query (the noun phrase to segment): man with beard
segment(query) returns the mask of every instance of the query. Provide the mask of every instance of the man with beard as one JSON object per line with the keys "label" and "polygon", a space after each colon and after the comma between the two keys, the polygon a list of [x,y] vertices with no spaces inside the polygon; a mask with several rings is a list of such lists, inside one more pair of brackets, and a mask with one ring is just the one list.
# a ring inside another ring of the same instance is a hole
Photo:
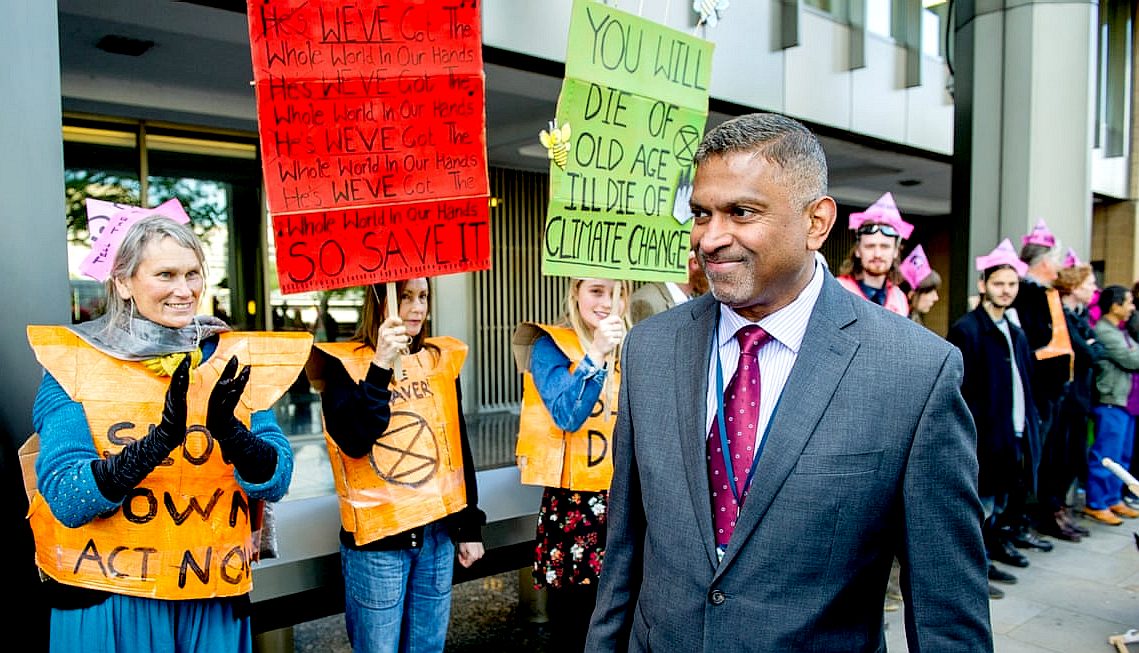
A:
{"label": "man with beard", "polygon": [[849,218],[849,228],[856,231],[856,241],[849,255],[840,268],[837,278],[840,284],[848,290],[902,316],[909,316],[909,303],[906,294],[898,287],[901,277],[897,264],[901,249],[901,240],[909,238],[914,226],[902,220],[891,193],[887,192],[865,211],[852,213]]}
{"label": "man with beard", "polygon": [[[961,350],[964,363],[963,395],[973,416],[977,431],[977,455],[979,466],[979,492],[984,509],[983,533],[989,558],[989,579],[1013,584],[1015,576],[993,565],[994,560],[1020,567],[1028,566],[1028,561],[1003,535],[997,526],[998,518],[1006,508],[1010,494],[1020,487],[1023,470],[1034,468],[1023,461],[1037,459],[1039,452],[1038,424],[1030,382],[1033,359],[1024,332],[1005,316],[1017,295],[1020,277],[1028,267],[1019,260],[1010,241],[1006,238],[993,252],[976,260],[976,268],[982,272],[977,285],[981,298],[977,308],[957,320],[950,328],[947,339]],[[990,585],[990,594],[994,599],[1003,596],[1003,592]]]}

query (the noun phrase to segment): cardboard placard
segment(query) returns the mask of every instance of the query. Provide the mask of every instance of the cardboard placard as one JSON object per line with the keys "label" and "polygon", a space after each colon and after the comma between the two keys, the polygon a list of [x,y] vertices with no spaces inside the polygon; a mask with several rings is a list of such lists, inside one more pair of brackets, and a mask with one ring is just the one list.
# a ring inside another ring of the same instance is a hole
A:
{"label": "cardboard placard", "polygon": [[569,135],[568,146],[551,163],[551,194],[543,238],[543,274],[653,281],[686,281],[690,226],[687,200],[695,151],[704,133],[713,44],[594,1],[575,0],[571,19],[565,76],[553,129]]}
{"label": "cardboard placard", "polygon": [[304,0],[264,0],[249,3],[250,34],[267,199],[275,236],[279,285],[285,294],[489,268],[490,252],[485,112],[485,82],[481,54],[481,27],[477,3],[443,3],[408,0],[367,5],[308,2]]}

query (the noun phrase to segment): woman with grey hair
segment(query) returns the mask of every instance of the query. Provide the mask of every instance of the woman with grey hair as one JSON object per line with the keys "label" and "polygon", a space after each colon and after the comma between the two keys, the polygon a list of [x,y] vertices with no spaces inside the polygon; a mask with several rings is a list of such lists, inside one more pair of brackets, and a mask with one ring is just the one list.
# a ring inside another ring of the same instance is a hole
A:
{"label": "woman with grey hair", "polygon": [[287,492],[293,469],[292,450],[270,407],[302,370],[312,340],[308,333],[238,333],[216,318],[197,315],[205,283],[204,254],[191,229],[163,216],[148,216],[130,226],[117,249],[107,284],[109,309],[101,318],[74,326],[28,326],[29,341],[45,371],[33,408],[33,422],[41,447],[35,465],[37,485],[29,513],[40,571],[52,586],[50,650],[139,652],[252,651],[249,602],[260,501],[277,501]]}

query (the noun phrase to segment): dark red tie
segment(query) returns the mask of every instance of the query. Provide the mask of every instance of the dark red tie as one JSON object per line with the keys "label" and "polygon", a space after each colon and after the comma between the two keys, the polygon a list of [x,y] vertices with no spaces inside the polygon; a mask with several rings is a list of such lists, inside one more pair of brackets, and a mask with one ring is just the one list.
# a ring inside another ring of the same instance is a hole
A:
{"label": "dark red tie", "polygon": [[[723,400],[729,455],[733,469],[731,479],[727,473],[722,448],[718,416],[714,418],[708,439],[707,449],[710,486],[716,544],[722,556],[736,524],[737,516],[748,491],[747,482],[754,458],[760,399],[760,372],[756,354],[770,336],[757,325],[747,325],[734,334],[740,344],[740,357],[736,370],[725,389]],[[736,493],[732,491],[729,483],[735,483]],[[741,496],[737,503],[736,494]]]}

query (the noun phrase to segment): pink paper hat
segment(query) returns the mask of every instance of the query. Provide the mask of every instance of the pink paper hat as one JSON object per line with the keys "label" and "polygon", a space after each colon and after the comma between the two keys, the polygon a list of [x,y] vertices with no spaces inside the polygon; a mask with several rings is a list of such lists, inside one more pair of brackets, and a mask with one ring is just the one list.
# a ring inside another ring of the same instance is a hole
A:
{"label": "pink paper hat", "polygon": [[1030,233],[1022,238],[1022,245],[1033,244],[1039,245],[1050,248],[1055,246],[1056,242],[1055,236],[1048,228],[1044,220],[1040,218],[1036,225]]}
{"label": "pink paper hat", "polygon": [[975,262],[977,271],[983,271],[989,268],[1001,265],[1008,265],[1014,268],[1019,276],[1023,276],[1027,273],[1028,265],[1020,260],[1018,255],[1013,246],[1010,239],[1006,238],[991,252],[988,255],[977,257]]}
{"label": "pink paper hat", "polygon": [[899,267],[901,273],[903,277],[909,284],[912,289],[916,289],[919,285],[932,271],[922,245],[918,244],[914,249],[903,261]]}
{"label": "pink paper hat", "polygon": [[1063,262],[1063,267],[1073,267],[1081,265],[1082,263],[1075,251],[1071,248],[1069,248],[1066,256]]}
{"label": "pink paper hat", "polygon": [[856,230],[864,224],[884,224],[894,227],[903,239],[908,239],[912,233],[914,226],[904,221],[901,216],[891,193],[887,192],[864,211],[853,213],[849,216],[849,229]]}
{"label": "pink paper hat", "polygon": [[162,215],[182,224],[190,223],[190,218],[177,198],[170,199],[156,207],[148,209],[142,207],[118,204],[87,197],[86,202],[89,229],[91,233],[91,250],[78,267],[80,272],[94,279],[104,282],[108,280],[117,250],[130,226],[145,217],[156,214]]}

